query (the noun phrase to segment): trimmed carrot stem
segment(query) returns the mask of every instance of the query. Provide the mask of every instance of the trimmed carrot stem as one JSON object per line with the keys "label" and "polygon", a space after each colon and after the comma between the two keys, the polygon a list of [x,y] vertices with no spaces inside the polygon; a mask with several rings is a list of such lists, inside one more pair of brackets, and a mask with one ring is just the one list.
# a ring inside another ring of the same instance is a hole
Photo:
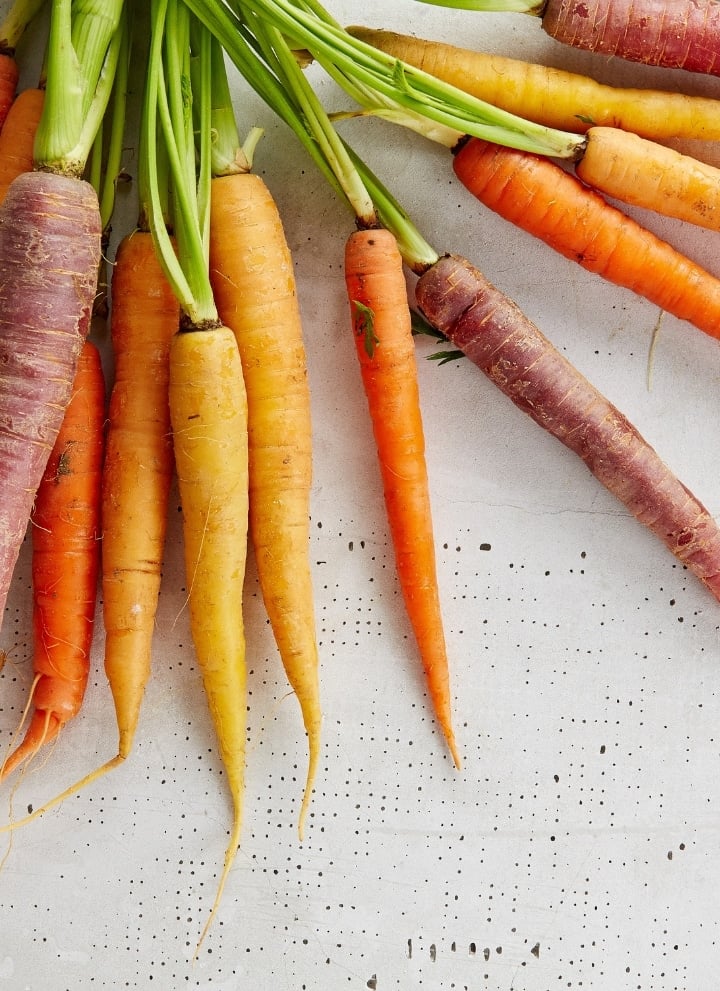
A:
{"label": "trimmed carrot stem", "polygon": [[384,229],[353,232],[346,243],[345,276],[356,348],[380,463],[387,514],[395,555],[398,578],[408,615],[417,642],[433,707],[457,768],[461,762],[452,726],[449,669],[438,587],[429,488],[411,320],[402,260],[394,236]]}

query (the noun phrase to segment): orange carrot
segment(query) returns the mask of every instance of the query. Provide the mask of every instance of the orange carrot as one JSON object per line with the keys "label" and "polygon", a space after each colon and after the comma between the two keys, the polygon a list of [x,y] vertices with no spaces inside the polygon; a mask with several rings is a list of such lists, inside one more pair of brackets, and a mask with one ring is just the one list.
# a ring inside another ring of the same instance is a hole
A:
{"label": "orange carrot", "polygon": [[381,229],[354,232],[346,243],[345,276],[357,352],[381,467],[386,508],[396,560],[397,574],[426,675],[430,697],[454,761],[459,768],[460,759],[452,727],[448,662],[440,607],[428,481],[411,320],[401,256],[393,234]]}
{"label": "orange carrot", "polygon": [[0,52],[0,129],[3,127],[15,97],[19,76],[19,67],[13,54],[6,52]]}
{"label": "orange carrot", "polygon": [[28,88],[19,93],[10,109],[0,134],[0,203],[4,199],[9,185],[17,175],[32,170],[34,141],[44,102],[44,91],[39,88]]}
{"label": "orange carrot", "polygon": [[34,711],[24,739],[0,767],[0,780],[50,742],[80,709],[87,684],[94,627],[100,552],[100,485],[105,415],[105,387],[99,352],[88,340],[81,353],[71,399],[37,492],[32,519],[32,571],[33,591],[34,677],[31,694]]}
{"label": "orange carrot", "polygon": [[138,229],[120,241],[113,266],[111,328],[115,377],[109,402],[108,428],[101,487],[103,533],[101,562],[105,635],[105,668],[114,702],[119,738],[117,754],[13,825],[24,825],[122,763],[131,752],[146,684],[150,675],[152,639],[159,592],[169,490],[173,471],[173,460],[168,397],[170,343],[179,323],[179,306],[160,265],[150,232]]}
{"label": "orange carrot", "polygon": [[292,260],[275,202],[262,179],[245,171],[212,179],[210,234],[210,275],[219,316],[235,333],[242,363],[248,403],[249,524],[263,598],[285,671],[299,702],[308,740],[309,764],[298,824],[301,838],[320,755],[321,716],[312,578],[309,557],[309,507],[312,465],[310,402],[304,345]]}
{"label": "orange carrot", "polygon": [[556,164],[541,157],[505,148],[472,138],[464,144],[454,157],[455,173],[469,191],[486,205],[585,268],[618,285],[632,290],[678,318],[686,320],[713,337],[720,337],[720,279],[716,278],[606,201]]}

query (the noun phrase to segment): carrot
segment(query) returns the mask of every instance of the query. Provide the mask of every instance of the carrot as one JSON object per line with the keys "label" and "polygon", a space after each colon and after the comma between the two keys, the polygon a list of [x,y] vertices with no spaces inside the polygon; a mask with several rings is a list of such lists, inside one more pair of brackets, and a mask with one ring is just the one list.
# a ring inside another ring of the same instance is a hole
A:
{"label": "carrot", "polygon": [[249,172],[218,176],[212,180],[210,232],[210,275],[220,319],[235,332],[241,358],[248,400],[249,524],[260,586],[278,649],[289,681],[299,701],[309,745],[309,766],[299,820],[301,838],[320,755],[321,715],[312,577],[309,559],[310,494],[312,473],[312,438],[306,358],[292,260],[276,205],[263,179]]}
{"label": "carrot", "polygon": [[34,678],[30,696],[35,709],[23,740],[0,767],[0,781],[52,740],[80,710],[88,679],[95,616],[100,552],[100,484],[105,416],[105,386],[99,350],[87,340],[80,355],[74,388],[56,441],[38,488],[32,518],[32,572],[33,594]]}
{"label": "carrot", "polygon": [[662,540],[679,561],[703,581],[715,598],[720,600],[720,530],[706,508],[682,484],[627,419],[564,358],[510,300],[493,287],[476,268],[462,258],[446,255],[417,280],[415,298],[424,316],[483,371],[498,388],[537,423],[582,458],[589,469],[632,514]]}
{"label": "carrot", "polygon": [[558,42],[581,49],[645,64],[720,76],[720,11],[717,0],[460,0],[424,0],[435,5],[487,11],[508,11],[529,14],[540,18],[543,30]]}
{"label": "carrot", "polygon": [[28,88],[19,93],[10,109],[0,134],[0,203],[4,199],[11,181],[18,175],[32,170],[34,162],[34,142],[44,103],[44,90],[40,88]]}
{"label": "carrot", "polygon": [[115,376],[109,404],[107,448],[103,474],[103,530],[102,579],[105,638],[105,668],[115,704],[119,735],[118,758],[125,759],[132,749],[142,697],[150,672],[152,640],[159,593],[169,491],[173,472],[173,460],[168,401],[169,347],[179,322],[179,306],[159,263],[150,232],[139,229],[124,238],[118,248],[113,269],[111,323]]}
{"label": "carrot", "polygon": [[[83,17],[80,37],[72,38],[74,23],[70,0],[54,0],[50,31],[46,96],[35,143],[35,171],[19,175],[10,185],[0,211],[0,360],[3,371],[0,386],[0,481],[4,497],[0,514],[0,610],[4,611],[10,582],[37,489],[71,394],[79,355],[88,330],[99,266],[101,226],[97,196],[91,185],[80,178],[96,123],[103,111],[105,94],[112,82],[112,55],[122,0],[110,0],[101,14],[92,10]],[[83,99],[77,99],[78,78],[85,84]],[[68,66],[70,47],[75,55]]]}
{"label": "carrot", "polygon": [[659,142],[674,139],[691,139],[715,141],[720,140],[720,118],[715,99],[678,92],[644,88],[627,88],[601,84],[591,77],[556,68],[381,29],[353,26],[348,28],[350,34],[494,106],[550,127],[583,133],[593,126],[616,127]]}
{"label": "carrot", "polygon": [[602,0],[546,0],[542,7],[541,16],[543,30],[557,41],[577,48],[641,63],[720,76],[720,6],[716,0]]}
{"label": "carrot", "polygon": [[3,127],[15,97],[19,76],[19,67],[13,54],[0,51],[0,128]]}
{"label": "carrot", "polygon": [[[232,826],[213,905],[196,947],[196,956],[217,910],[239,845],[243,825],[247,698],[246,649],[242,607],[248,532],[248,439],[247,400],[239,351],[234,332],[220,322],[210,282],[204,233],[207,229],[211,170],[211,68],[209,35],[192,23],[193,40],[197,56],[192,77],[190,69],[191,16],[181,0],[159,0],[151,5],[151,40],[145,91],[143,128],[144,170],[148,184],[148,221],[157,251],[180,306],[180,328],[171,341],[169,357],[169,410],[183,521],[183,537],[190,628],[233,808]],[[167,149],[177,245],[176,255],[160,211],[160,186],[156,148]],[[167,126],[158,127],[159,115]],[[192,104],[194,119],[187,113]]]}
{"label": "carrot", "polygon": [[712,337],[720,337],[720,281],[606,201],[556,164],[546,159],[473,139],[463,145],[454,158],[455,173],[468,190],[490,208],[585,268],[620,286],[630,289],[682,320],[687,320]]}
{"label": "carrot", "polygon": [[430,697],[456,766],[461,764],[452,724],[449,670],[438,588],[428,479],[418,389],[415,350],[402,260],[394,236],[387,230],[356,231],[347,239],[345,255],[345,280],[350,303],[355,343],[381,468],[386,508],[395,554],[399,582],[425,672]]}

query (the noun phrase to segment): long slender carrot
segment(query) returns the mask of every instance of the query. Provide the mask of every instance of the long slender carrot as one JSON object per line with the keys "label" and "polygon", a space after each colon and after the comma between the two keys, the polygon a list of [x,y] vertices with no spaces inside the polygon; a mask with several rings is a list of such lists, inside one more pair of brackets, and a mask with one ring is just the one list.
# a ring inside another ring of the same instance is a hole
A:
{"label": "long slender carrot", "polygon": [[112,272],[111,328],[115,374],[108,412],[108,433],[103,474],[103,530],[102,579],[105,638],[105,668],[114,700],[119,734],[118,759],[124,759],[131,752],[146,684],[150,674],[152,644],[160,585],[168,501],[173,469],[173,460],[168,401],[169,347],[179,323],[179,306],[160,265],[150,232],[137,229],[120,241]]}
{"label": "long slender carrot", "polygon": [[13,54],[0,51],[0,129],[3,127],[15,97],[19,76],[19,67]]}
{"label": "long slender carrot", "polygon": [[438,588],[429,488],[411,320],[402,260],[394,236],[387,230],[355,231],[345,244],[345,276],[357,352],[379,458],[386,508],[395,554],[398,577],[408,615],[417,642],[433,707],[456,766],[461,764],[452,724],[449,670]]}
{"label": "long slender carrot", "polygon": [[421,277],[416,284],[416,301],[428,320],[471,359],[503,393],[536,422],[582,458],[592,473],[618,498],[639,521],[649,528],[685,566],[704,582],[716,599],[720,599],[720,530],[710,513],[673,474],[657,453],[609,400],[600,394],[550,343],[513,303],[486,280],[472,264],[455,256],[444,256]]}
{"label": "long slender carrot", "polygon": [[34,678],[29,700],[35,709],[22,741],[0,766],[0,780],[54,739],[65,725],[79,713],[87,684],[94,627],[100,555],[100,485],[105,417],[105,386],[99,350],[87,340],[79,358],[73,393],[36,495],[32,519],[33,632],[34,640],[33,664]]}
{"label": "long slender carrot", "polygon": [[610,204],[556,164],[546,159],[472,139],[463,145],[454,158],[455,173],[468,190],[486,205],[523,229],[532,233],[566,257],[615,284],[631,289],[680,319],[687,320],[712,337],[720,337],[720,281]]}
{"label": "long slender carrot", "polygon": [[375,29],[363,26],[350,26],[348,30],[350,34],[465,91],[506,111],[551,127],[583,133],[593,126],[616,127],[656,141],[672,139],[693,139],[713,141],[720,139],[720,120],[715,99],[671,90],[621,87],[603,84],[588,76],[557,68],[382,29]]}
{"label": "long slender carrot", "polygon": [[16,176],[32,170],[34,162],[34,142],[44,103],[44,91],[40,88],[27,88],[19,93],[12,105],[0,133],[0,203],[4,200],[10,184]]}
{"label": "long slender carrot", "polygon": [[321,714],[312,576],[309,558],[310,495],[312,472],[312,440],[309,390],[304,343],[292,261],[277,207],[267,185],[256,174],[240,172],[213,178],[211,193],[210,246],[210,275],[220,319],[236,333],[248,398],[249,524],[261,590],[283,665],[300,705],[309,746],[309,765],[298,824],[301,838],[320,756]]}

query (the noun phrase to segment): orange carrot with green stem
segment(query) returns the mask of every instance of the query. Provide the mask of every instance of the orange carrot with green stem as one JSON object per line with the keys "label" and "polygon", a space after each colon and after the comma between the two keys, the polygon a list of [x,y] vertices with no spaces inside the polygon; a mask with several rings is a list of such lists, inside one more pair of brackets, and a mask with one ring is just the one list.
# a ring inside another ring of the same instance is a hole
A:
{"label": "orange carrot with green stem", "polygon": [[35,709],[22,742],[6,757],[0,768],[0,781],[22,763],[31,760],[41,748],[56,738],[63,727],[78,714],[85,694],[90,667],[90,651],[93,639],[100,554],[100,486],[105,416],[105,385],[98,348],[87,340],[80,355],[72,396],[37,492],[32,518],[33,652],[34,677],[28,702]]}
{"label": "orange carrot with green stem", "polygon": [[310,551],[310,499],[312,476],[312,432],[307,364],[293,264],[278,209],[268,188],[261,178],[251,172],[251,144],[240,147],[220,45],[214,44],[214,132],[209,239],[210,278],[220,318],[235,334],[242,362],[248,402],[249,526],[261,591],[283,666],[300,705],[308,743],[308,771],[298,822],[301,839],[321,754],[321,712],[318,657]]}

